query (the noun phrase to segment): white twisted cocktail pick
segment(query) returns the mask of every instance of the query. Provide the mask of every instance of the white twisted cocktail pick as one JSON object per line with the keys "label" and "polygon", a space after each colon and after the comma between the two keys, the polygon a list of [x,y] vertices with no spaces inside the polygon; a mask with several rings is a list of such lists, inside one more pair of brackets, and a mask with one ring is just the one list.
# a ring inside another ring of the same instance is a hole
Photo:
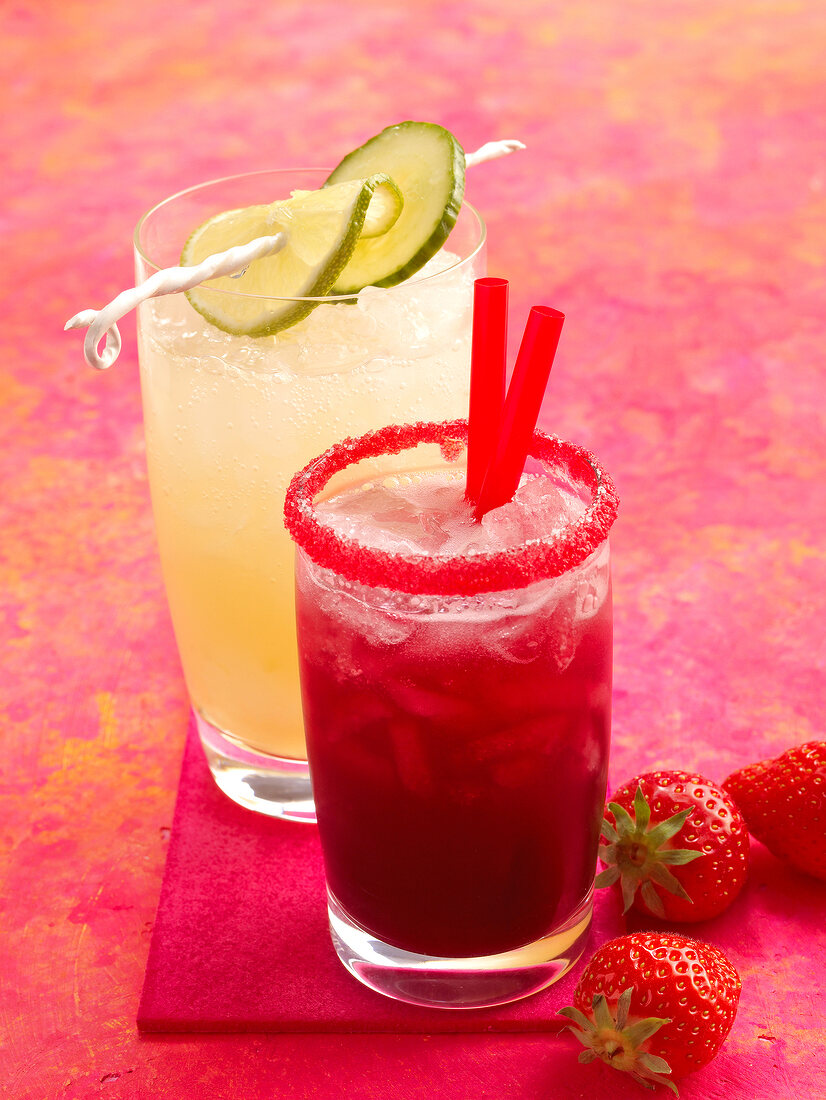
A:
{"label": "white twisted cocktail pick", "polygon": [[474,152],[466,155],[466,167],[472,167],[510,154],[522,150],[526,147],[521,141],[514,139],[503,139],[486,143]]}
{"label": "white twisted cocktail pick", "polygon": [[[186,267],[176,266],[158,271],[139,286],[123,291],[101,310],[86,309],[76,314],[65,323],[64,331],[89,326],[84,340],[84,356],[88,364],[98,370],[107,369],[117,360],[122,344],[117,322],[142,302],[154,297],[188,290],[210,279],[243,271],[253,261],[282,249],[287,242],[287,235],[280,232],[270,236],[265,236],[208,257],[200,264]],[[466,166],[472,167],[525,148],[523,143],[514,139],[504,139],[487,143],[466,157]],[[98,350],[100,342],[105,335],[105,344],[102,353]]]}
{"label": "white twisted cocktail pick", "polygon": [[[64,325],[64,331],[88,325],[88,330],[84,342],[84,356],[88,364],[102,371],[112,365],[118,357],[121,347],[121,339],[116,322],[142,302],[156,296],[185,291],[211,278],[233,274],[246,268],[252,261],[280,250],[287,242],[287,234],[280,233],[257,238],[245,245],[237,246],[211,256],[198,265],[184,267],[180,266],[159,270],[139,286],[123,291],[100,311],[89,309],[77,313]],[[99,354],[98,345],[105,334],[106,342],[103,352]]]}

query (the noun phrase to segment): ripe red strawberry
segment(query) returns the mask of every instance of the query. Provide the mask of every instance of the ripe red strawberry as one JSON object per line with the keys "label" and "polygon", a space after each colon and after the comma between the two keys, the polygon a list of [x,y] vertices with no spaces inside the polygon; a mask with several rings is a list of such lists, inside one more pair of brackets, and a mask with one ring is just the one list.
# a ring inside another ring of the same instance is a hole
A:
{"label": "ripe red strawberry", "polygon": [[603,945],[589,961],[575,991],[574,1005],[560,1010],[572,1023],[570,1029],[585,1048],[578,1060],[588,1063],[598,1058],[649,1088],[658,1083],[678,1092],[672,1081],[702,1067],[716,1055],[733,1026],[742,983],[733,965],[717,947],[675,933],[643,932],[622,936]]}
{"label": "ripe red strawberry", "polygon": [[607,867],[595,879],[599,888],[620,881],[626,911],[633,905],[643,913],[674,921],[700,921],[718,915],[734,900],[746,880],[750,842],[745,822],[732,798],[702,776],[685,772],[663,770],[638,776],[621,786],[615,793],[603,823],[602,834],[607,843],[600,844],[599,857]]}
{"label": "ripe red strawberry", "polygon": [[772,853],[808,874],[826,880],[826,742],[813,741],[792,748],[777,758],[748,766],[730,775],[722,785],[737,801],[751,833],[769,848]]}

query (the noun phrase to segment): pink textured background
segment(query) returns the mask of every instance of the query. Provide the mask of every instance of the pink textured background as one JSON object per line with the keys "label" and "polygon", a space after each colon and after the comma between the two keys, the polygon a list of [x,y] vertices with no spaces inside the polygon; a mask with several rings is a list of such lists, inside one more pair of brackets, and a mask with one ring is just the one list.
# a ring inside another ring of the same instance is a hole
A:
{"label": "pink textured background", "polygon": [[[614,474],[624,502],[614,542],[617,610],[613,783],[658,764],[694,767],[719,780],[739,764],[824,733],[824,377],[826,221],[826,130],[822,57],[826,10],[817,0],[570,2],[518,0],[508,15],[500,0],[259,3],[8,2],[0,10],[4,98],[0,364],[0,614],[4,652],[0,667],[0,859],[0,1089],[15,1100],[190,1097],[553,1098],[642,1095],[605,1068],[576,1066],[574,1042],[545,1036],[267,1036],[138,1038],[134,1022],[160,883],[187,720],[187,706],[156,559],[145,475],[133,323],[125,322],[123,359],[109,374],[95,375],[81,362],[79,334],[62,334],[62,322],[80,307],[101,305],[131,281],[131,228],[142,210],[177,188],[233,171],[332,161],[385,125],[409,117],[442,121],[470,149],[495,136],[518,136],[528,151],[473,173],[467,191],[490,225],[489,271],[510,277],[515,331],[532,303],[548,302],[568,313],[544,424],[594,449]],[[681,1088],[686,1100],[826,1096],[823,957],[826,888],[787,870],[758,848],[746,896],[702,933],[727,949],[746,982],[740,1013],[722,1056]]]}

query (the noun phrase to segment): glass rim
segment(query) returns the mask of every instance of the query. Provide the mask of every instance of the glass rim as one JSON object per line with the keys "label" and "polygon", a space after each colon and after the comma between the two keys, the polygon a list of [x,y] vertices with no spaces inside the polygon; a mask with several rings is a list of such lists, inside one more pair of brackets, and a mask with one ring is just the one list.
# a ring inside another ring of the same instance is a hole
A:
{"label": "glass rim", "polygon": [[[152,274],[164,269],[148,255],[140,240],[142,230],[152,216],[162,209],[187,196],[214,186],[231,184],[260,177],[279,175],[295,175],[301,173],[319,173],[328,176],[332,169],[315,167],[298,167],[294,168],[255,170],[212,179],[181,189],[156,203],[140,217],[133,232],[133,247],[142,262],[152,269]],[[373,287],[373,291],[393,291],[398,286],[408,287],[414,284],[426,284],[429,280],[440,278],[471,263],[485,245],[487,233],[486,225],[479,211],[469,202],[463,199],[457,219],[466,208],[469,212],[477,228],[476,240],[472,249],[449,266],[424,276],[415,271],[411,277],[392,287]],[[346,294],[301,297],[251,294],[246,292],[207,287],[211,294],[260,301],[283,301],[325,303],[352,302],[359,292]],[[441,248],[448,247],[453,230],[453,228]]]}
{"label": "glass rim", "polygon": [[467,443],[468,419],[448,421],[393,425],[333,445],[294,475],[287,491],[284,509],[285,524],[296,545],[318,565],[366,586],[420,595],[463,596],[525,588],[536,582],[560,576],[584,562],[606,539],[618,512],[619,500],[611,477],[592,453],[582,447],[536,429],[528,455],[561,470],[591,490],[591,500],[582,516],[542,539],[529,539],[515,547],[483,553],[447,557],[391,553],[338,534],[318,520],[314,500],[334,475],[364,459],[401,453],[423,443],[438,444],[446,461],[457,458]]}

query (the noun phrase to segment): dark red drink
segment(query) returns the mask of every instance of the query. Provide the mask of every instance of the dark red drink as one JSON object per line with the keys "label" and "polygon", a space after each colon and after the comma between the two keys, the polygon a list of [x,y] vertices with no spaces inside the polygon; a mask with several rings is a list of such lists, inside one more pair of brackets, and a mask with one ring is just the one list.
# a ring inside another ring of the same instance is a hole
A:
{"label": "dark red drink", "polygon": [[329,890],[349,919],[377,940],[408,952],[457,960],[515,951],[553,934],[589,905],[605,791],[610,729],[612,626],[607,535],[616,499],[600,501],[596,485],[611,486],[575,448],[570,463],[549,440],[554,455],[521,486],[514,502],[474,523],[460,475],[452,464],[347,491],[312,509],[314,526],[298,539],[297,598],[299,649],[308,751]]}

